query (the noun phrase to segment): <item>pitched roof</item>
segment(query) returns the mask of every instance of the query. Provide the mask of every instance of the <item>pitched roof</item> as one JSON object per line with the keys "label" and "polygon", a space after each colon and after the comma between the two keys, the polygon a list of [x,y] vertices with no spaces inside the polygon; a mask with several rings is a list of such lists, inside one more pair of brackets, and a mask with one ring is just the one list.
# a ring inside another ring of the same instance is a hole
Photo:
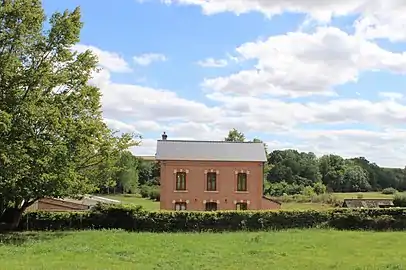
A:
{"label": "pitched roof", "polygon": [[267,160],[265,150],[265,146],[263,143],[253,142],[236,142],[214,141],[197,141],[175,140],[158,140],[157,145],[156,160],[184,160],[207,161],[255,161],[264,162]]}
{"label": "pitched roof", "polygon": [[343,207],[356,208],[378,208],[381,206],[393,206],[393,199],[345,199],[344,198]]}

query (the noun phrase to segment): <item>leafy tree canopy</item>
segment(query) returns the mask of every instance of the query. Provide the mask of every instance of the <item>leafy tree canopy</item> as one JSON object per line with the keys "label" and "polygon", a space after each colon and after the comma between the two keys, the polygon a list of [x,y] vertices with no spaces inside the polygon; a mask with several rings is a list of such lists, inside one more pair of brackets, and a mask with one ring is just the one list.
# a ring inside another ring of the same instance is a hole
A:
{"label": "leafy tree canopy", "polygon": [[[0,175],[1,213],[2,219],[14,223],[18,222],[21,212],[36,200],[45,197],[57,197],[74,196],[94,191],[96,187],[110,184],[116,168],[117,159],[121,151],[136,143],[132,134],[123,134],[119,137],[103,123],[101,107],[101,94],[99,88],[87,84],[93,73],[97,71],[97,58],[89,51],[79,53],[72,51],[71,47],[78,42],[82,26],[80,9],[55,13],[47,20],[39,0],[16,0],[10,1],[0,0]],[[46,21],[50,23],[45,30],[44,25]],[[6,211],[10,219],[5,217]]]}

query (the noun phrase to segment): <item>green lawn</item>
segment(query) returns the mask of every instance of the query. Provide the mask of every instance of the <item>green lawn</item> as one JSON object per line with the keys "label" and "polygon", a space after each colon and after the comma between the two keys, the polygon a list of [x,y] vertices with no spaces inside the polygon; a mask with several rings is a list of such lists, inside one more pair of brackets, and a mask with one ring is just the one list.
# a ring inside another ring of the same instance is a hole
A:
{"label": "green lawn", "polygon": [[274,269],[322,270],[329,269],[406,269],[406,250],[403,244],[406,240],[406,234],[402,232],[358,232],[323,230],[291,230],[276,232],[248,232],[216,234],[212,233],[192,234],[167,234],[131,233],[120,231],[94,231],[47,233],[27,233],[10,236],[0,236],[0,268],[13,270],[26,269],[136,269],[148,270],[153,269],[185,269],[213,270]]}
{"label": "green lawn", "polygon": [[120,195],[97,195],[104,197],[121,201],[123,203],[128,204],[139,205],[143,207],[144,209],[149,210],[159,210],[160,206],[159,202],[154,201],[147,199],[141,198],[137,196],[131,195],[122,195],[118,194]]}
{"label": "green lawn", "polygon": [[352,193],[334,193],[335,196],[340,199],[354,199],[359,198],[357,197],[361,195],[363,199],[378,199],[383,198],[390,199],[394,198],[394,195],[387,195],[383,194],[380,192],[356,192]]}

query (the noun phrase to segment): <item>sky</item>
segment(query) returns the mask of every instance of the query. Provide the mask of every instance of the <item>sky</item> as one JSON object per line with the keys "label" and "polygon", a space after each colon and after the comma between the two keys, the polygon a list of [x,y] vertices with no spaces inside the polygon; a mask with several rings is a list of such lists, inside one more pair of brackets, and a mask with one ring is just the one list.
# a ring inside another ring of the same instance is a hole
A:
{"label": "sky", "polygon": [[127,0],[113,1],[79,0],[42,0],[47,15],[80,6],[84,23],[80,43],[74,47],[79,51],[92,50],[98,57],[101,71],[93,76],[91,83],[96,84],[102,91],[103,115],[107,124],[113,129],[142,135],[142,145],[131,149],[135,155],[154,155],[157,141],[165,130],[169,139],[223,140],[230,129],[235,128],[244,133],[248,139],[258,138],[267,143],[269,150],[292,149],[318,154],[336,154],[346,157],[365,157],[381,166],[402,167],[406,166],[406,25],[406,1],[400,0],[193,0]]}

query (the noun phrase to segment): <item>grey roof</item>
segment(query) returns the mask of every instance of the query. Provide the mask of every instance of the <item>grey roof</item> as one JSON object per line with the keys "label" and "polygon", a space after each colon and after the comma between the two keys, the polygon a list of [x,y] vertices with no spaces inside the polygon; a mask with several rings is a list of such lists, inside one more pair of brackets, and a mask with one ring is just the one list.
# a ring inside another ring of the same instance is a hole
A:
{"label": "grey roof", "polygon": [[394,206],[393,201],[393,199],[344,199],[344,201],[342,207],[357,208],[378,208],[381,206]]}
{"label": "grey roof", "polygon": [[156,160],[188,160],[211,161],[255,161],[264,162],[267,160],[265,150],[265,146],[263,143],[251,142],[236,142],[214,141],[196,141],[174,140],[158,140],[157,145]]}

